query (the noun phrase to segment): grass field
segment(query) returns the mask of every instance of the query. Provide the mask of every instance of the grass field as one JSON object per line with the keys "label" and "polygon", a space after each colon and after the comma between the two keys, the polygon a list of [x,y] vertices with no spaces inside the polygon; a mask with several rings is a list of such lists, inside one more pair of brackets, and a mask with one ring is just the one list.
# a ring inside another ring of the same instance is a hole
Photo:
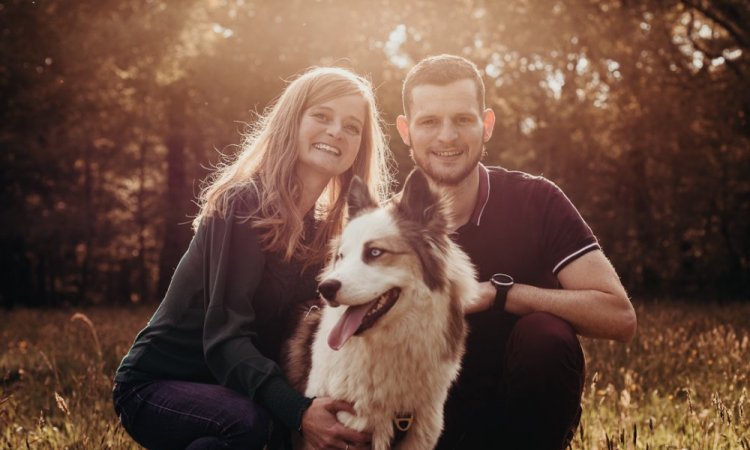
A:
{"label": "grass field", "polygon": [[[750,449],[750,403],[748,396],[750,365],[750,304],[725,306],[709,305],[703,306],[672,303],[651,303],[638,306],[639,332],[629,345],[598,341],[583,340],[588,368],[582,421],[572,445],[573,449]],[[110,400],[112,374],[136,333],[144,324],[153,308],[140,307],[129,309],[96,308],[79,311],[14,310],[0,312],[0,449],[118,449],[137,448],[117,424]]]}

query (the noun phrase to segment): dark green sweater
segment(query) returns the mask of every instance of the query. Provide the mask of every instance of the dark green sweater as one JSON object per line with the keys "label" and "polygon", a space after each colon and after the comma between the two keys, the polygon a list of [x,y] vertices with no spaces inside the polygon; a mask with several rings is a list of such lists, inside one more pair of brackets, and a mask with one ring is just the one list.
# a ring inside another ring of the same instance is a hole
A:
{"label": "dark green sweater", "polygon": [[[115,381],[125,383],[150,380],[173,379],[220,384],[247,395],[265,406],[290,429],[299,429],[302,415],[312,401],[295,391],[283,377],[279,365],[283,343],[294,328],[297,306],[317,296],[315,277],[320,267],[310,268],[301,274],[301,262],[283,262],[278,254],[265,252],[261,249],[257,230],[251,227],[251,220],[241,220],[256,210],[257,194],[251,189],[235,198],[225,219],[216,217],[207,218],[201,224],[177,267],[165,297],[146,326],[137,336],[133,345],[117,370]],[[314,221],[309,218],[305,221],[306,235],[313,233]]]}

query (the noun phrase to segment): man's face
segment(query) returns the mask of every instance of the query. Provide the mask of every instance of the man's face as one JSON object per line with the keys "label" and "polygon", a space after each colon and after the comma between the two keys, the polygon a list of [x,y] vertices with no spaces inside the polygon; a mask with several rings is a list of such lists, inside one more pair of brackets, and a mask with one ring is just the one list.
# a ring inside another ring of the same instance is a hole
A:
{"label": "man's face", "polygon": [[401,116],[397,119],[397,128],[404,142],[411,147],[412,157],[417,165],[437,184],[455,186],[472,173],[481,159],[484,149],[484,144],[491,136],[494,123],[494,113],[489,109],[482,111],[477,96],[475,82],[470,79],[464,79],[442,86],[427,84],[415,86],[412,91],[411,113],[409,117]]}

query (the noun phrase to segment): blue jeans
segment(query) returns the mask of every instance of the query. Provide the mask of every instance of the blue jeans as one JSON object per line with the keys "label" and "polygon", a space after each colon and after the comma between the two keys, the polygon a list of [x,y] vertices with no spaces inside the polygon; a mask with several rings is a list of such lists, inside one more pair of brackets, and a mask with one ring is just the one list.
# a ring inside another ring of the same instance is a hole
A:
{"label": "blue jeans", "polygon": [[271,423],[271,416],[265,409],[246,396],[224,386],[174,380],[165,380],[139,383],[115,383],[113,394],[114,408],[124,428],[136,442],[149,449],[256,449],[261,450],[268,439]]}

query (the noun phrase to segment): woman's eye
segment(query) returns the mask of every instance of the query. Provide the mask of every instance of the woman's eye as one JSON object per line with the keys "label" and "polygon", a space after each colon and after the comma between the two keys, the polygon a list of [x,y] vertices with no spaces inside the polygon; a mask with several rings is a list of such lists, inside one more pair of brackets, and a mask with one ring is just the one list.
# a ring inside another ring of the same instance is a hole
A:
{"label": "woman's eye", "polygon": [[352,125],[350,125],[345,128],[351,133],[357,135],[360,134],[360,130],[359,127]]}

